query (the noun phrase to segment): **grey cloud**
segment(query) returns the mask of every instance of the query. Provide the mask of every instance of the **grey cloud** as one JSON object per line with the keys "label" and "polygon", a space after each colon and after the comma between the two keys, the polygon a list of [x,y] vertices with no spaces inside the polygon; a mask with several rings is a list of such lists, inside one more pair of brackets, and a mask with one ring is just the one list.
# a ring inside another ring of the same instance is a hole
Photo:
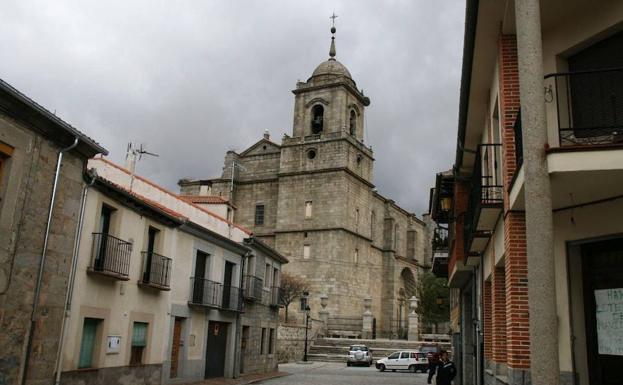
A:
{"label": "grey cloud", "polygon": [[138,166],[138,172],[175,191],[179,177],[210,177],[220,174],[224,154],[227,149],[243,149],[257,140],[266,128],[276,140],[292,130],[293,90],[297,79],[306,80],[317,64],[328,58],[330,15],[334,8],[337,14],[337,56],[372,100],[366,116],[367,140],[376,153],[375,182],[380,192],[420,215],[427,209],[428,191],[434,180],[434,173],[451,165],[456,129],[464,5],[460,0],[324,1],[54,1],[15,0],[4,4],[0,19],[0,44],[4,49],[4,60],[0,61],[0,77],[109,148],[113,161],[123,162],[127,141],[143,142],[161,157],[145,159]]}

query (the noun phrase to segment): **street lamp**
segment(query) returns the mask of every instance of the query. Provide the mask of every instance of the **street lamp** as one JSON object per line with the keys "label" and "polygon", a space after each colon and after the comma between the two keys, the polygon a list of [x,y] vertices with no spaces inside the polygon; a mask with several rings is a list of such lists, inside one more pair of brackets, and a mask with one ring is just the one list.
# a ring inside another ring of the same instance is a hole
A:
{"label": "street lamp", "polygon": [[304,353],[303,362],[307,362],[308,360],[307,354],[308,346],[308,327],[309,317],[310,307],[307,301],[309,294],[306,290],[303,294],[303,295],[305,299],[305,309],[304,307],[305,315],[305,336]]}
{"label": "street lamp", "polygon": [[305,334],[305,339],[304,354],[303,361],[306,362],[308,361],[307,353],[308,349],[308,325],[310,308],[308,304],[305,309],[306,316],[306,320],[305,327],[306,325]]}

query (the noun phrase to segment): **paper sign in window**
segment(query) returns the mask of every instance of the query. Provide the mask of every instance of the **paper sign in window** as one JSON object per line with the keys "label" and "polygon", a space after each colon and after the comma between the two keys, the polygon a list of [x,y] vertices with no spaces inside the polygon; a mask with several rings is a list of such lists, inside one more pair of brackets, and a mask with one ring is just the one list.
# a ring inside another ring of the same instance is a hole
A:
{"label": "paper sign in window", "polygon": [[612,289],[594,290],[596,305],[596,324],[598,343],[598,353],[604,355],[612,355],[623,356],[623,288],[614,288]]}

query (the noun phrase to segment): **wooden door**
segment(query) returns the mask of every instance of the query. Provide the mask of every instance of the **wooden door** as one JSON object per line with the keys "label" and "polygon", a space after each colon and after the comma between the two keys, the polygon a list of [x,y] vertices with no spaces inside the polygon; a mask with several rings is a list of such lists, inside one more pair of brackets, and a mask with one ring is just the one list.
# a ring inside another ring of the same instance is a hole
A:
{"label": "wooden door", "polygon": [[247,348],[249,340],[250,328],[249,326],[243,326],[242,330],[241,347],[241,351],[240,372],[244,374],[245,368],[245,360],[247,353]]}
{"label": "wooden door", "polygon": [[170,378],[176,378],[178,375],[179,359],[181,344],[181,339],[182,325],[183,319],[176,316],[174,323],[173,337],[172,341],[171,356],[170,360],[171,362],[170,374]]}
{"label": "wooden door", "polygon": [[224,371],[226,351],[228,324],[226,323],[210,321],[208,327],[207,348],[206,355],[205,378],[224,377]]}
{"label": "wooden door", "polygon": [[586,325],[586,340],[590,385],[623,385],[623,331],[621,317],[623,305],[623,238],[609,240],[582,245],[582,263],[584,290],[584,306]]}

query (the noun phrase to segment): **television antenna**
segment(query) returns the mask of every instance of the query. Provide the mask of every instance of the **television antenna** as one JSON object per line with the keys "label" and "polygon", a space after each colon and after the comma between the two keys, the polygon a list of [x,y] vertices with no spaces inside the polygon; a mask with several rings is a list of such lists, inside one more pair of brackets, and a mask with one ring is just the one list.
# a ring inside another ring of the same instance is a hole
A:
{"label": "television antenna", "polygon": [[142,142],[138,147],[133,142],[128,142],[126,153],[126,168],[130,171],[132,175],[134,175],[136,166],[136,162],[142,159],[143,155],[147,155],[155,157],[159,157],[159,155],[155,153],[146,150],[144,145]]}

